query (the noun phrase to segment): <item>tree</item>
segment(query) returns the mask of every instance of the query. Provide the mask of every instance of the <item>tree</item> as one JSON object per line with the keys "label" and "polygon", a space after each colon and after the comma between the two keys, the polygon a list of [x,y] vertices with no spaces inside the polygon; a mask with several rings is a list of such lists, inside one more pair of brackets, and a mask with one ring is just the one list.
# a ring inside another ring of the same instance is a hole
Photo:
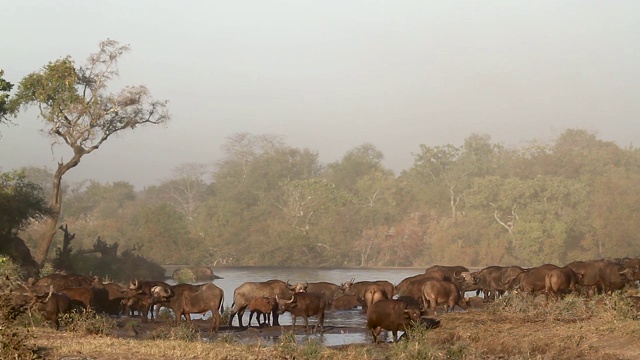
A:
{"label": "tree", "polygon": [[124,53],[129,51],[129,45],[121,45],[116,41],[108,39],[99,43],[99,51],[89,56],[84,66],[76,66],[73,60],[68,56],[45,65],[42,70],[27,75],[19,84],[16,99],[18,103],[24,106],[37,106],[53,144],[64,142],[72,151],[72,157],[66,161],[61,160],[58,164],[53,181],[53,194],[51,200],[52,215],[47,219],[45,230],[36,253],[36,261],[42,263],[47,256],[56,228],[62,205],[61,180],[65,173],[79,164],[82,157],[96,150],[111,136],[125,130],[146,124],[164,124],[170,119],[166,101],[154,100],[145,86],[127,86],[115,94],[108,92],[109,82],[118,76],[118,61]]}
{"label": "tree", "polygon": [[49,213],[49,209],[43,196],[42,189],[36,184],[28,180],[24,172],[16,171],[0,173],[0,236],[4,237],[13,236],[18,232],[26,227],[30,221],[39,219]]}
{"label": "tree", "polygon": [[14,115],[17,109],[17,103],[9,100],[10,93],[14,85],[4,79],[4,71],[0,68],[0,123],[10,123],[9,116]]}

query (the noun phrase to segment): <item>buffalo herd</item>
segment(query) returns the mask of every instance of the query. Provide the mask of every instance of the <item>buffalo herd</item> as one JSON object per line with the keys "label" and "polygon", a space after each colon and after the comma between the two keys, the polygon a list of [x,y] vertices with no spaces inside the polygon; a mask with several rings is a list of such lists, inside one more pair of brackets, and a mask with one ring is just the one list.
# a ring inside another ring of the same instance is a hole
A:
{"label": "buffalo herd", "polygon": [[[489,266],[473,272],[463,266],[433,265],[420,274],[405,278],[396,285],[386,280],[366,281],[349,280],[339,284],[324,282],[304,282],[292,284],[281,280],[242,283],[234,291],[228,323],[230,329],[236,316],[239,328],[243,328],[243,317],[246,310],[250,313],[247,326],[251,326],[252,318],[256,315],[258,326],[279,325],[279,315],[289,311],[295,327],[297,317],[303,317],[306,331],[323,332],[325,311],[351,309],[360,306],[366,314],[367,327],[376,343],[381,329],[391,331],[396,342],[398,331],[404,331],[411,323],[438,324],[437,320],[426,318],[429,314],[437,315],[436,307],[441,305],[445,312],[453,311],[456,306],[467,310],[471,300],[463,295],[468,292],[474,292],[486,302],[492,301],[508,293],[545,294],[548,302],[572,292],[588,297],[598,294],[608,294],[637,284],[640,279],[640,258],[626,258],[606,260],[574,261],[562,267],[550,264],[527,268],[516,266]],[[58,315],[80,308],[113,315],[139,316],[144,323],[155,318],[162,306],[171,308],[178,324],[183,315],[188,322],[192,314],[211,312],[211,331],[218,331],[224,309],[224,290],[209,282],[200,285],[184,284],[170,285],[163,281],[133,279],[127,286],[114,283],[103,283],[96,277],[74,274],[55,273],[21,285],[1,290],[10,303],[4,310],[6,316],[34,309],[38,310],[58,328]],[[309,325],[308,317],[315,317],[316,323],[312,331]]]}

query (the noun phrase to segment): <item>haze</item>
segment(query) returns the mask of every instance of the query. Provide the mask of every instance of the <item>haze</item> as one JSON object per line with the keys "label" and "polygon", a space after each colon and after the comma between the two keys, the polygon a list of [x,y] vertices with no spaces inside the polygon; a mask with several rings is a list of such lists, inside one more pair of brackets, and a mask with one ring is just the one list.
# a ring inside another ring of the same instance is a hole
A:
{"label": "haze", "polygon": [[[146,84],[156,99],[169,99],[173,118],[167,127],[144,127],[109,140],[65,176],[66,181],[93,179],[105,182],[125,180],[140,188],[168,179],[177,165],[188,162],[213,163],[223,157],[220,148],[228,136],[240,132],[281,135],[289,146],[317,150],[323,163],[337,161],[349,150],[365,142],[374,144],[385,156],[384,165],[398,172],[411,166],[419,145],[461,144],[471,133],[491,134],[492,141],[519,147],[534,139],[548,143],[568,128],[586,129],[622,146],[640,144],[640,1],[438,1],[115,1],[2,1],[3,35],[0,39],[0,68],[5,69],[5,78],[14,83],[51,61],[70,54],[80,64],[97,49],[98,41],[110,38],[132,47],[120,64],[120,78],[111,91],[128,84]],[[50,140],[38,131],[44,127],[35,110],[21,113],[14,126],[0,127],[0,168],[4,171],[23,166],[46,166],[53,171],[59,158],[68,156],[63,147],[50,147]]]}

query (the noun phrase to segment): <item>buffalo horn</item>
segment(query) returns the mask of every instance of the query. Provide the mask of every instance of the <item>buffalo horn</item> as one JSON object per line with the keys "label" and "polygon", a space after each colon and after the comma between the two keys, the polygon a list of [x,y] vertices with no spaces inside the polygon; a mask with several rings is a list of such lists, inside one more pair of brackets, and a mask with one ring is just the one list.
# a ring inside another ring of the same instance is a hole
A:
{"label": "buffalo horn", "polygon": [[162,298],[163,297],[169,297],[171,294],[170,290],[167,289],[163,286],[156,286],[159,288],[158,290]]}
{"label": "buffalo horn", "polygon": [[292,296],[291,300],[290,300],[285,303],[293,303],[295,299],[295,294],[293,295]]}
{"label": "buffalo horn", "polygon": [[51,284],[49,294],[44,302],[44,303],[48,302],[48,301],[51,297],[54,290],[53,284],[52,286]]}

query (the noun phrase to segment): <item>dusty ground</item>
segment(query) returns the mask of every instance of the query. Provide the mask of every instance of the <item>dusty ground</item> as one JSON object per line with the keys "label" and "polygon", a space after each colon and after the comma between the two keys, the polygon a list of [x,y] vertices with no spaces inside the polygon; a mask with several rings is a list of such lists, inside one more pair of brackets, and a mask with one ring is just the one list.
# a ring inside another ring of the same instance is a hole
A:
{"label": "dusty ground", "polygon": [[[283,334],[292,331],[291,326],[241,329],[222,326],[219,333],[211,336],[209,331],[210,321],[194,320],[195,338],[184,340],[185,334],[169,320],[145,323],[133,318],[118,318],[116,330],[112,336],[91,336],[49,329],[36,328],[33,333],[40,354],[46,358],[61,359],[145,359],[149,358],[176,359],[274,359],[299,359],[310,358],[333,359],[588,359],[640,359],[640,323],[635,316],[621,316],[619,311],[594,312],[592,304],[588,314],[580,307],[582,300],[562,305],[558,309],[539,307],[524,313],[516,311],[498,311],[477,307],[469,311],[438,315],[442,326],[433,330],[418,332],[413,339],[395,344],[362,344],[328,347],[312,343],[297,345],[282,343]],[[324,334],[366,333],[366,329],[355,327],[335,327],[327,326]],[[304,334],[303,327],[299,325],[294,330],[294,334]]]}

